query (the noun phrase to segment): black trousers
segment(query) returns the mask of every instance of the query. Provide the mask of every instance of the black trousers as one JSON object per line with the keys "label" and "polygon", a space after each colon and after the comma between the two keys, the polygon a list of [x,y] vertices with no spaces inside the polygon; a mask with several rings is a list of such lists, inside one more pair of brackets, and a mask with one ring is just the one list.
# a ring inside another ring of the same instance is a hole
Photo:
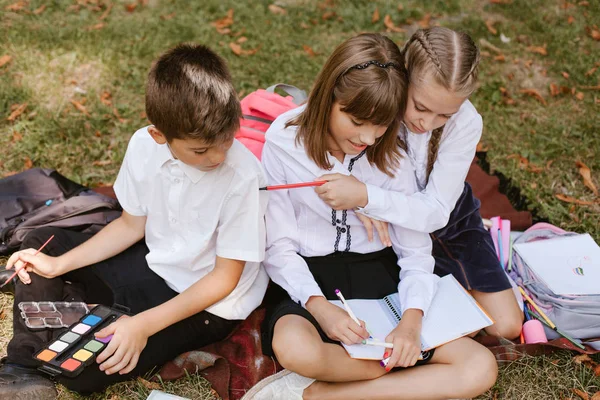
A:
{"label": "black trousers", "polygon": [[[39,362],[32,355],[63,333],[67,329],[32,331],[26,327],[18,309],[18,303],[28,301],[81,301],[91,304],[103,304],[111,307],[115,303],[129,308],[133,314],[155,307],[175,297],[178,293],[172,290],[163,279],[150,270],[145,259],[148,249],[143,240],[116,256],[96,264],[76,270],[57,278],[47,279],[31,273],[32,282],[28,285],[18,282],[15,289],[13,335],[7,349],[7,362],[33,367],[40,366]],[[107,375],[98,369],[98,364],[89,365],[77,378],[58,377],[58,381],[70,389],[84,394],[102,390],[112,384],[147,374],[178,355],[224,339],[240,321],[227,320],[204,311],[168,327],[149,338],[134,370],[126,375]],[[92,235],[56,228],[41,228],[30,233],[23,242],[22,248],[38,248],[52,235],[56,236],[45,248],[42,253],[54,256],[61,255],[89,239]]]}

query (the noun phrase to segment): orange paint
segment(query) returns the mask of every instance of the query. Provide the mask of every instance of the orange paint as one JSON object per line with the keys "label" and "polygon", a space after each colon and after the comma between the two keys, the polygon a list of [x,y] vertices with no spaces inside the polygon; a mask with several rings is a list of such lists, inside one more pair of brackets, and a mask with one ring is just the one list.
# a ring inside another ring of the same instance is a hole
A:
{"label": "orange paint", "polygon": [[38,359],[43,361],[48,362],[54,358],[57,354],[56,352],[46,349],[45,350],[38,354],[37,357]]}

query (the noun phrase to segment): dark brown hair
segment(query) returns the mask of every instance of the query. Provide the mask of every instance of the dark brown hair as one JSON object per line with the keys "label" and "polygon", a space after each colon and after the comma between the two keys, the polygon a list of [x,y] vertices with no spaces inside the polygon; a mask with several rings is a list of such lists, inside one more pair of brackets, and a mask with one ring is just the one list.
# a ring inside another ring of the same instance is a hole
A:
{"label": "dark brown hair", "polygon": [[161,55],[151,68],[146,87],[146,112],[149,120],[168,140],[192,138],[201,139],[208,144],[223,142],[232,139],[239,126],[241,108],[237,94],[234,89],[229,71],[224,60],[206,46],[181,44]]}
{"label": "dark brown hair", "polygon": [[[465,97],[470,96],[476,87],[480,55],[479,50],[469,35],[462,32],[457,32],[444,27],[433,27],[426,29],[421,29],[415,32],[403,48],[403,54],[407,71],[411,84],[418,85],[427,78],[432,77],[435,82],[449,91]],[[433,130],[429,144],[427,174],[428,179],[436,159],[444,126]]]}
{"label": "dark brown hair", "polygon": [[406,109],[407,75],[398,46],[388,38],[379,34],[362,34],[347,40],[337,47],[328,59],[322,69],[309,96],[306,108],[301,114],[286,125],[298,125],[297,141],[302,141],[308,155],[321,169],[332,169],[327,157],[327,139],[332,108],[335,102],[339,103],[342,111],[361,121],[366,121],[376,125],[389,127],[374,145],[367,147],[366,153],[368,161],[390,176],[394,168],[398,166],[400,155],[397,131]]}

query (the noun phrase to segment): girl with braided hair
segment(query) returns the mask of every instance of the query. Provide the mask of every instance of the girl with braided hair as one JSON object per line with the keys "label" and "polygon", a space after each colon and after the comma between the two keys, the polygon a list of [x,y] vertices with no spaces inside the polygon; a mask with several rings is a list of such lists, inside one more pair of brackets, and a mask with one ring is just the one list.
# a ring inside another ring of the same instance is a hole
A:
{"label": "girl with braided hair", "polygon": [[[423,315],[427,313],[439,278],[433,272],[430,235],[390,224],[389,246],[377,237],[370,238],[353,210],[335,210],[322,201],[312,188],[271,191],[266,213],[267,243],[264,265],[273,282],[285,291],[283,299],[268,309],[263,326],[263,353],[277,358],[285,370],[260,382],[244,396],[243,400],[336,399],[424,399],[477,396],[493,385],[497,372],[495,359],[489,350],[466,336],[421,355],[420,335]],[[364,34],[349,39],[336,48],[320,72],[306,104],[279,117],[267,131],[262,160],[269,185],[311,181],[328,172],[354,175],[365,182],[381,189],[410,195],[418,191],[414,171],[400,143],[397,133],[406,108],[408,79],[400,51],[390,39],[378,34]],[[397,292],[403,315],[398,325],[384,340],[393,343],[393,349],[388,350],[389,362],[383,368],[379,361],[352,359],[340,345],[359,343],[370,336],[363,321],[353,319],[347,312],[327,301],[337,299],[336,288],[347,298],[378,299]]]}
{"label": "girl with braided hair", "polygon": [[[323,201],[335,209],[355,209],[372,218],[421,232],[430,233],[433,240],[433,254],[435,258],[435,273],[440,275],[453,274],[495,320],[495,324],[485,329],[489,334],[512,339],[520,334],[523,317],[522,312],[508,278],[500,266],[489,233],[484,229],[479,211],[480,201],[473,196],[471,188],[465,179],[482,133],[482,119],[468,98],[476,88],[479,52],[469,35],[441,27],[417,30],[403,48],[404,61],[409,75],[407,107],[398,136],[407,144],[409,157],[414,165],[419,191],[411,195],[389,191],[361,182],[354,177],[332,174],[318,177],[330,181],[316,190]],[[387,235],[385,227],[376,222],[377,232],[386,241]]]}

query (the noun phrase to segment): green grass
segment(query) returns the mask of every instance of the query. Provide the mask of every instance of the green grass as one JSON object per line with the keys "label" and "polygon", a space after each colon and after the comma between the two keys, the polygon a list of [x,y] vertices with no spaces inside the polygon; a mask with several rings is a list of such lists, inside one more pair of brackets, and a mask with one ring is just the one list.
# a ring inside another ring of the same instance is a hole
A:
{"label": "green grass", "polygon": [[[492,171],[503,174],[527,201],[524,206],[539,218],[576,232],[589,232],[600,241],[600,199],[584,186],[575,164],[578,160],[590,167],[593,181],[600,188],[600,90],[583,90],[580,86],[594,86],[600,83],[600,70],[585,76],[600,60],[600,42],[591,38],[588,29],[600,25],[600,2],[577,2],[566,8],[564,0],[514,0],[509,4],[495,4],[488,0],[388,1],[279,0],[275,3],[286,10],[286,15],[275,15],[268,10],[271,1],[242,2],[209,0],[197,2],[147,0],[134,2],[100,0],[52,1],[31,0],[19,11],[6,9],[17,0],[0,0],[0,56],[10,55],[13,59],[0,69],[0,177],[33,166],[53,168],[85,185],[111,184],[115,178],[130,135],[146,123],[143,102],[145,76],[153,58],[177,42],[206,43],[227,59],[240,95],[282,81],[308,90],[327,56],[339,42],[362,31],[385,31],[384,16],[389,13],[395,25],[405,28],[405,32],[387,34],[400,45],[428,14],[432,23],[468,31],[478,43],[483,39],[502,51],[506,62],[495,61],[496,52],[483,45],[479,88],[471,99],[484,117],[483,143],[489,148],[486,157]],[[569,387],[587,388],[592,394],[599,384],[565,354],[557,367],[546,358],[526,359],[504,368],[495,388],[483,397],[544,399],[572,397]],[[135,384],[110,389],[103,397],[142,398],[147,391]],[[223,18],[231,7],[235,10],[230,34],[219,34],[211,22]],[[243,36],[248,39],[240,45],[246,50],[259,48],[255,55],[237,57],[228,46]],[[581,101],[571,93],[552,97],[548,88],[551,83],[572,88],[584,95]],[[7,121],[12,105],[27,103],[26,111],[13,122]],[[556,193],[594,203],[590,205],[574,205],[558,201]],[[546,106],[519,90],[536,89],[544,98]],[[198,378],[184,379],[184,388],[203,390]],[[528,50],[529,46],[546,46],[546,56]],[[76,109],[70,100],[84,104],[89,116]],[[504,88],[514,103],[507,105],[500,88]],[[102,103],[101,94],[110,92],[110,104]],[[373,24],[372,15],[377,6],[381,19]],[[492,20],[497,33],[490,33],[485,23]],[[4,323],[4,339],[10,337],[10,326]],[[526,380],[542,381],[527,390]],[[317,55],[309,56],[302,46],[309,46]],[[32,12],[46,3],[46,7],[39,15]],[[517,157],[525,157],[527,166],[523,168]],[[503,44],[500,33],[511,39]],[[138,4],[131,13],[125,7]],[[61,399],[71,398],[71,394],[62,393]],[[11,299],[3,298],[7,310]],[[545,387],[544,378],[554,383]]]}

